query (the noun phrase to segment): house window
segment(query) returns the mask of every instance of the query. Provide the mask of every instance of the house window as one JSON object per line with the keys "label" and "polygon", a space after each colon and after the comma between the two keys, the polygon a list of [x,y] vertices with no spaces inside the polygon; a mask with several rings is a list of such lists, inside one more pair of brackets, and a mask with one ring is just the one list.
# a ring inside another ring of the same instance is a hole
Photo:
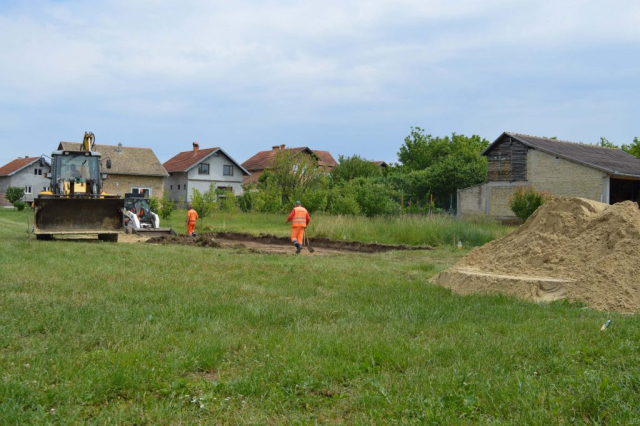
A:
{"label": "house window", "polygon": [[35,170],[34,168],[34,175],[38,175],[41,176],[42,174],[42,169],[40,169],[36,168]]}
{"label": "house window", "polygon": [[170,185],[170,190],[173,190],[173,185]]}
{"label": "house window", "polygon": [[134,194],[145,194],[151,196],[151,189],[149,188],[137,187],[133,187],[130,191]]}
{"label": "house window", "polygon": [[223,175],[226,176],[233,176],[233,166],[231,165],[223,165]]}
{"label": "house window", "polygon": [[203,163],[202,162],[199,166],[198,173],[201,174],[209,174],[209,164]]}
{"label": "house window", "polygon": [[49,188],[45,186],[44,188],[43,186],[43,191],[47,191],[48,189]]}
{"label": "house window", "polygon": [[25,194],[32,194],[32,186],[25,186],[25,191],[24,189]]}

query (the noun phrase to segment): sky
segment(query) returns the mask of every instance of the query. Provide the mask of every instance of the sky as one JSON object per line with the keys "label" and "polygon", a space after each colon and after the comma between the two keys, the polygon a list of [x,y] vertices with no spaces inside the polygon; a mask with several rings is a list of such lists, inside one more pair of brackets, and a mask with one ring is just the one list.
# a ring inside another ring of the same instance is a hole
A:
{"label": "sky", "polygon": [[129,0],[81,1],[0,1],[0,166],[20,156],[50,154],[61,141],[80,141],[85,131],[93,131],[99,144],[151,147],[162,162],[198,141],[201,148],[221,147],[240,163],[274,145],[301,146],[330,151],[335,158],[357,154],[371,160],[397,161],[397,151],[414,125],[433,135],[476,134],[492,141],[505,131],[594,143],[603,136],[620,145],[640,136],[640,1],[535,0],[342,0],[308,1],[272,0],[198,1]]}

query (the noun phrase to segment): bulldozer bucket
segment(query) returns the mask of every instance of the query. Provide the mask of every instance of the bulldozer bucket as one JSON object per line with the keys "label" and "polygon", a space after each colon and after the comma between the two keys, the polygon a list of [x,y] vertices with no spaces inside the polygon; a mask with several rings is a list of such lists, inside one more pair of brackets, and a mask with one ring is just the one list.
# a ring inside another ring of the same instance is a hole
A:
{"label": "bulldozer bucket", "polygon": [[89,198],[57,197],[45,198],[39,197],[34,200],[35,213],[34,228],[36,236],[47,237],[57,234],[79,235],[86,234],[98,234],[100,239],[117,240],[117,234],[123,231],[123,217],[122,210],[124,206],[124,200],[120,198]]}
{"label": "bulldozer bucket", "polygon": [[176,232],[171,228],[144,228],[140,229],[132,229],[134,234],[150,238],[154,237],[176,235]]}

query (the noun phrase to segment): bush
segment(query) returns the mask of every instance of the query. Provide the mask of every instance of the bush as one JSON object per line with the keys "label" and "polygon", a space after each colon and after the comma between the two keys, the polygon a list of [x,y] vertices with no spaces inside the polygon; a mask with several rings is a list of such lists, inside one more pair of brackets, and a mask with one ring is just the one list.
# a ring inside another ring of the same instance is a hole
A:
{"label": "bush", "polygon": [[266,213],[277,213],[282,212],[283,208],[282,201],[282,193],[274,187],[270,187],[256,192],[251,192],[251,204],[254,211]]}
{"label": "bush", "polygon": [[13,203],[13,204],[15,208],[19,211],[23,211],[24,209],[27,205],[28,204],[22,201],[19,200]]}
{"label": "bush", "polygon": [[332,199],[331,204],[329,208],[330,213],[337,215],[358,215],[360,212],[360,208],[357,201],[353,195],[347,194],[336,194]]}
{"label": "bush", "polygon": [[220,209],[221,211],[230,212],[237,212],[239,208],[237,198],[233,190],[219,190]]}
{"label": "bush", "polygon": [[389,185],[381,183],[376,183],[371,179],[357,178],[352,181],[354,185],[356,197],[361,212],[368,217],[398,213],[401,207],[396,203],[392,201],[392,197],[395,195],[393,190]]}
{"label": "bush", "polygon": [[542,192],[538,192],[531,186],[518,186],[513,192],[509,200],[510,208],[517,217],[524,221],[530,217],[537,209],[539,207],[553,197],[550,194]]}
{"label": "bush", "polygon": [[300,195],[299,199],[304,207],[311,213],[322,211],[326,210],[328,199],[328,191],[324,189],[319,189],[315,190],[309,190],[304,193]]}
{"label": "bush", "polygon": [[24,209],[23,205],[22,209],[18,208],[17,203],[21,201],[24,196],[24,189],[19,187],[8,187],[5,194],[5,198],[16,208],[20,210]]}

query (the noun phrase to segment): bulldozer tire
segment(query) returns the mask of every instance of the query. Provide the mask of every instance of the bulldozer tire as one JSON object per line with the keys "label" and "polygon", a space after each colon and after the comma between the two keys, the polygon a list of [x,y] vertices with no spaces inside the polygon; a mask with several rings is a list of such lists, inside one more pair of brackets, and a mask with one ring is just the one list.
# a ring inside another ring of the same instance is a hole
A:
{"label": "bulldozer tire", "polygon": [[99,233],[98,238],[100,241],[111,242],[117,242],[118,240],[118,235],[116,234],[100,234]]}
{"label": "bulldozer tire", "polygon": [[52,240],[53,238],[54,237],[50,234],[36,234],[36,239],[39,240]]}

